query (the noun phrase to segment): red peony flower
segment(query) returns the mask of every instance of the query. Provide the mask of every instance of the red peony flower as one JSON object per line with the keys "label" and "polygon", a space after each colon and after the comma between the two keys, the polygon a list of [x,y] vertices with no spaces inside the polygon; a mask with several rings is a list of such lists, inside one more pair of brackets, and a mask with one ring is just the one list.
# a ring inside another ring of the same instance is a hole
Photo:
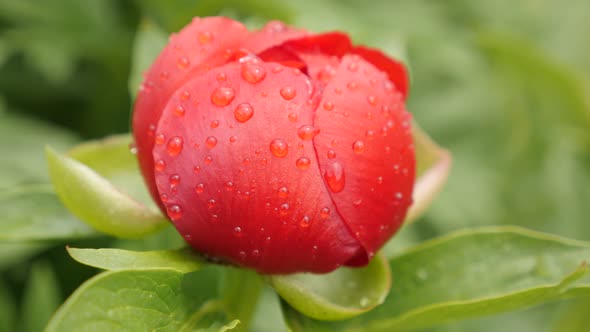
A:
{"label": "red peony flower", "polygon": [[154,199],[191,246],[207,255],[266,273],[329,272],[342,265],[365,266],[371,257],[399,228],[410,204],[415,174],[415,162],[409,115],[403,107],[408,85],[405,67],[376,50],[352,45],[347,35],[338,32],[315,34],[272,21],[259,31],[250,32],[242,25],[225,17],[197,18],[180,32],[174,35],[146,74],[135,104],[133,131],[142,173]]}

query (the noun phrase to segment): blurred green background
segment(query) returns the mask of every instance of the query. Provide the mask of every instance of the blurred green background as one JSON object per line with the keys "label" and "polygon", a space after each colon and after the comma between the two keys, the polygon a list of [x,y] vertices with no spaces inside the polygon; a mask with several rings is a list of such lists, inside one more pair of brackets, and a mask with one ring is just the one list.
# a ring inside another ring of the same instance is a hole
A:
{"label": "blurred green background", "polygon": [[[430,238],[459,228],[501,224],[517,225],[582,240],[590,240],[590,31],[590,0],[505,0],[483,1],[452,0],[442,1],[414,0],[399,1],[307,0],[276,2],[268,0],[134,1],[97,0],[0,0],[0,190],[47,179],[41,147],[48,142],[62,150],[79,140],[129,131],[130,98],[128,84],[134,35],[142,19],[149,18],[171,32],[180,28],[194,16],[225,14],[256,28],[269,19],[279,19],[314,31],[341,30],[350,33],[355,42],[373,46],[404,59],[411,69],[412,90],[407,106],[420,124],[436,141],[453,152],[454,162],[449,182],[423,219],[404,232],[399,246]],[[95,272],[71,261],[64,253],[64,242],[15,244],[0,244],[0,331],[38,331],[54,310],[76,286]],[[590,300],[579,300],[575,302],[551,304],[529,310],[440,327],[428,331],[584,331],[584,321],[590,313]],[[169,246],[158,240],[125,245],[144,248]],[[110,245],[110,239],[96,239],[84,246]]]}

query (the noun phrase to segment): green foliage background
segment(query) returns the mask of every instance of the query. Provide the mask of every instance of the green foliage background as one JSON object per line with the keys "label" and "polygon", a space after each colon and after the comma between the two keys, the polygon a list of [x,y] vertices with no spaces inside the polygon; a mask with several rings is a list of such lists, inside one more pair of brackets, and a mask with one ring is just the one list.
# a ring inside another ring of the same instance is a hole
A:
{"label": "green foliage background", "polygon": [[[0,190],[26,185],[47,177],[41,148],[46,143],[65,148],[78,140],[128,131],[131,100],[127,89],[133,38],[142,17],[148,17],[173,32],[188,22],[192,16],[220,14],[234,17],[255,28],[273,17],[316,31],[340,29],[349,32],[357,43],[364,43],[405,59],[411,68],[412,88],[408,106],[420,125],[439,143],[453,152],[454,166],[447,187],[422,219],[404,231],[391,251],[461,228],[488,225],[516,225],[582,240],[590,240],[590,22],[590,3],[586,0],[551,0],[443,1],[409,0],[401,1],[305,0],[278,2],[267,0],[181,1],[0,0]],[[96,272],[67,258],[62,241],[13,244],[0,243],[0,331],[39,331],[56,308],[79,284]],[[433,328],[428,331],[583,331],[583,322],[590,311],[590,300],[580,300],[545,305],[524,311]],[[144,241],[116,243],[118,247],[143,249],[173,247],[178,240],[173,233]],[[95,247],[114,245],[111,239],[103,238],[68,244]],[[14,214],[21,210],[0,205],[0,214]]]}

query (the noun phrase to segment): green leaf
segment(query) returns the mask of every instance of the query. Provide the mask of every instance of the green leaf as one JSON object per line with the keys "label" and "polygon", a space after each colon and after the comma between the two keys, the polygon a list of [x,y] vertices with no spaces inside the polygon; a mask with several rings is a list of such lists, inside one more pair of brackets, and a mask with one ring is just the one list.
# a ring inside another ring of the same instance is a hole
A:
{"label": "green leaf", "polygon": [[22,243],[18,242],[10,243],[0,242],[0,271],[7,268],[37,254],[49,246],[45,243],[32,243],[26,242]]}
{"label": "green leaf", "polygon": [[[51,177],[55,190],[66,207],[75,215],[99,231],[119,237],[128,238],[138,238],[157,231],[167,224],[167,220],[157,211],[149,208],[120,191],[110,182],[99,174],[84,164],[66,156],[60,155],[48,147],[46,153]],[[105,164],[107,160],[116,164],[116,159],[112,159],[108,153],[101,153],[110,151],[109,144],[103,150],[101,144],[94,145],[92,142],[94,159],[98,159],[102,156]],[[123,169],[123,174],[127,174],[128,169]],[[121,141],[117,140],[119,146]],[[74,155],[78,154],[74,150]],[[124,162],[124,167],[128,166]]]}
{"label": "green leaf", "polygon": [[132,139],[129,134],[122,134],[107,137],[99,140],[88,141],[77,145],[69,151],[66,155],[87,166],[113,184],[119,191],[130,196],[134,199],[147,206],[156,207],[149,193],[139,170],[137,159],[131,151]]}
{"label": "green leaf", "polygon": [[347,321],[336,323],[322,322],[305,317],[287,306],[285,315],[293,331],[384,331],[408,331],[449,322],[520,309],[553,300],[590,295],[590,282],[583,278],[589,270],[586,263],[590,258],[590,243],[575,241],[513,227],[497,227],[456,233],[426,242],[391,260],[390,264],[394,280],[392,289],[385,303],[369,313]]}
{"label": "green leaf", "polygon": [[143,80],[143,73],[149,68],[168,41],[167,33],[162,30],[153,22],[149,20],[143,20],[138,28],[134,41],[132,55],[132,66],[128,84],[130,96],[134,99]]}
{"label": "green leaf", "polygon": [[227,317],[224,303],[218,299],[216,284],[219,276],[219,270],[212,268],[207,268],[200,271],[188,274],[170,270],[120,271],[104,272],[89,280],[76,290],[59,310],[50,322],[45,331],[50,332],[73,331],[123,331],[127,332],[138,331],[184,332],[193,331],[227,331],[232,329],[238,324]]}
{"label": "green leaf", "polygon": [[451,156],[449,152],[441,148],[414,122],[412,126],[417,164],[416,181],[413,194],[413,203],[408,211],[405,222],[410,223],[422,215],[427,208],[432,202],[437,193],[441,190],[448,178],[451,166]]}
{"label": "green leaf", "polygon": [[253,271],[241,268],[227,267],[223,271],[223,277],[220,284],[222,298],[227,305],[227,310],[231,317],[238,318],[241,323],[238,330],[243,331],[247,331],[254,314],[262,289],[263,285],[262,281],[259,275]]}
{"label": "green leaf", "polygon": [[217,15],[233,17],[237,19],[252,16],[268,19],[276,19],[284,21],[290,21],[291,17],[291,8],[283,3],[269,0],[209,0],[193,1],[189,0],[173,1],[144,0],[137,2],[142,12],[170,32],[177,31],[190,22],[191,19],[196,16],[212,16]]}
{"label": "green leaf", "polygon": [[60,149],[69,146],[75,142],[75,137],[67,132],[48,125],[41,122],[32,120],[3,111],[0,115],[0,150],[4,156],[0,160],[0,192],[10,189],[16,185],[35,183],[47,183],[48,179],[47,172],[43,157],[43,146],[46,144],[51,144]]}
{"label": "green leaf", "polygon": [[32,269],[25,290],[22,308],[22,320],[24,324],[23,331],[28,332],[33,332],[42,331],[49,320],[62,301],[58,283],[54,272],[48,262],[39,262],[32,265]]}
{"label": "green leaf", "polygon": [[384,257],[378,254],[367,267],[361,268],[340,268],[331,273],[322,275],[308,274],[277,275],[268,277],[268,281],[284,300],[297,310],[310,317],[323,320],[338,320],[356,316],[371,310],[382,303],[387,295],[391,286],[391,274]]}
{"label": "green leaf", "polygon": [[0,193],[0,210],[2,214],[0,225],[0,240],[9,241],[50,241],[97,236],[96,232],[92,229],[72,216],[63,206],[49,185],[19,186]]}
{"label": "green leaf", "polygon": [[16,307],[12,296],[9,292],[8,286],[4,282],[0,277],[0,331],[15,331],[15,324],[14,320],[16,315],[15,316]]}
{"label": "green leaf", "polygon": [[71,257],[83,264],[107,270],[140,270],[163,269],[168,269],[183,273],[188,273],[198,270],[203,266],[204,262],[201,256],[188,248],[173,250],[149,251],[133,251],[107,248],[99,249],[90,249],[66,248]]}

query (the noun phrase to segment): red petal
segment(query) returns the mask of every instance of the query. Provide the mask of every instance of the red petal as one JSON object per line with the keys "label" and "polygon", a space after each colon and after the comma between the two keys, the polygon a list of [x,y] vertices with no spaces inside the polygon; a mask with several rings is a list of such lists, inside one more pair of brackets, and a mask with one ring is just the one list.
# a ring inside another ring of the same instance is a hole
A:
{"label": "red petal", "polygon": [[300,38],[309,34],[307,31],[290,27],[279,21],[271,21],[265,25],[262,29],[251,33],[246,40],[243,40],[242,47],[254,54],[259,54],[266,50],[290,40]]}
{"label": "red petal", "polygon": [[264,53],[274,52],[278,54],[282,52],[295,56],[305,63],[306,68],[305,70],[308,75],[320,84],[328,81],[338,65],[341,57],[353,47],[347,35],[339,32],[331,32],[317,35],[306,36],[301,38],[288,41]]}
{"label": "red petal", "polygon": [[[410,127],[410,115],[405,110],[401,94],[393,88],[386,74],[358,56],[348,55],[343,57],[342,61],[329,85],[325,89],[315,119],[315,126],[321,130],[321,134],[315,136],[314,143],[326,185],[331,189],[331,195],[340,215],[364,247],[370,258],[400,226],[411,202],[411,197],[414,180],[415,164]],[[349,263],[356,266],[367,262],[367,257],[357,257]]]}
{"label": "red petal", "polygon": [[197,18],[177,34],[171,36],[169,44],[164,49],[146,74],[142,87],[138,93],[133,116],[133,131],[141,170],[154,199],[158,202],[156,186],[153,180],[154,166],[151,154],[154,145],[155,127],[169,98],[186,80],[207,70],[212,67],[225,63],[230,56],[227,49],[234,49],[247,36],[248,32],[242,24],[223,17],[211,17],[201,19]]}
{"label": "red petal", "polygon": [[[168,214],[179,231],[192,246],[209,255],[217,257],[267,273],[285,273],[301,271],[328,272],[351,259],[361,248],[339,216],[321,177],[311,138],[318,133],[304,125],[312,125],[313,113],[307,101],[312,93],[310,80],[298,71],[280,65],[254,62],[256,71],[264,79],[251,83],[243,78],[242,67],[248,64],[232,63],[210,71],[188,82],[171,97],[158,125],[158,131],[166,136],[164,144],[155,146],[153,156],[162,171],[156,173],[157,188],[166,202]],[[188,101],[181,100],[184,89],[195,97]],[[185,110],[184,114],[176,112],[179,106]]]}
{"label": "red petal", "polygon": [[378,50],[366,47],[360,46],[351,50],[351,54],[357,54],[364,58],[367,61],[386,73],[391,81],[395,84],[395,86],[401,93],[405,99],[407,97],[409,88],[409,83],[407,71],[403,64],[388,57]]}

